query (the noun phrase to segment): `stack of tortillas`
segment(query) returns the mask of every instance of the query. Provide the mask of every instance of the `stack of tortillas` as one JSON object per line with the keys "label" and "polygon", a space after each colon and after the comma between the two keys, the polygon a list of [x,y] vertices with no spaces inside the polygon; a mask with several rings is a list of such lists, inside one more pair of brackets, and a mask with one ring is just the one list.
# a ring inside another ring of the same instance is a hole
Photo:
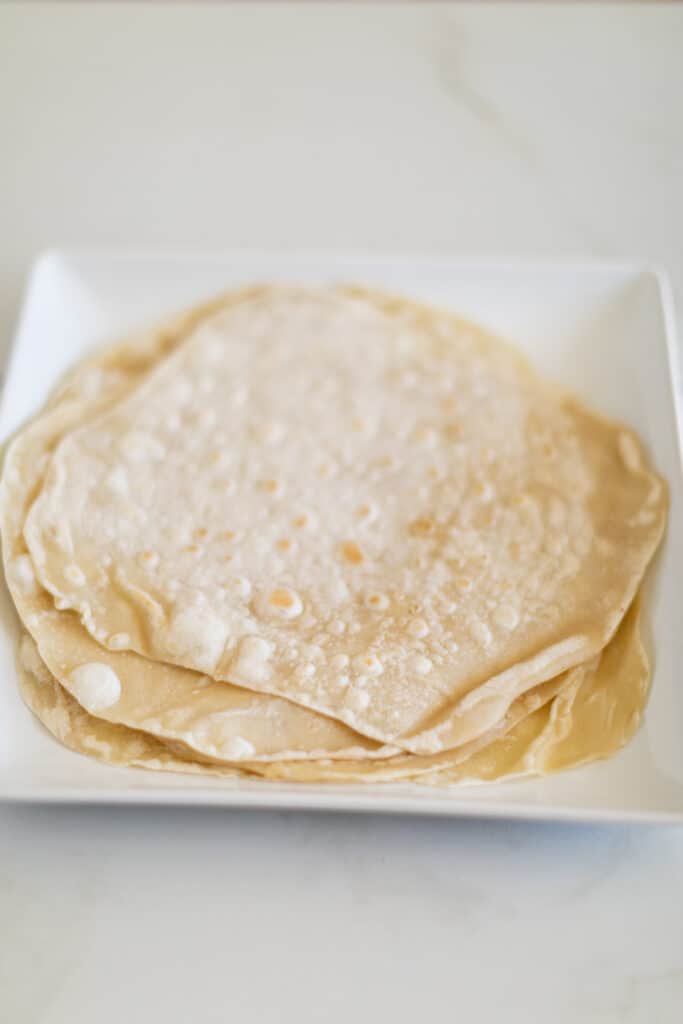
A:
{"label": "stack of tortillas", "polygon": [[43,412],[14,439],[6,454],[2,483],[2,540],[7,581],[25,632],[20,649],[22,692],[36,715],[65,745],[109,762],[169,770],[309,781],[414,779],[439,784],[548,772],[609,754],[625,743],[640,722],[650,675],[638,634],[637,591],[665,527],[667,493],[631,430],[607,421],[538,377],[515,350],[450,314],[358,289],[304,289],[279,286],[244,289],[91,359],[71,373]]}

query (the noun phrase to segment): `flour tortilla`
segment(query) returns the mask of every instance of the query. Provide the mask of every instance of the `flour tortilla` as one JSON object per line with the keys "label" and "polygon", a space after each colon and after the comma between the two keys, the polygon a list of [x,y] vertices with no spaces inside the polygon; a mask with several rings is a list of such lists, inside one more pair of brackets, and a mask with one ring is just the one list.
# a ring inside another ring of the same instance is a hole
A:
{"label": "flour tortilla", "polygon": [[[639,611],[637,601],[624,619],[616,635],[592,665],[567,672],[568,684],[557,688],[557,695],[522,713],[484,743],[480,740],[458,750],[428,758],[406,756],[385,762],[307,764],[294,763],[275,765],[253,764],[253,771],[272,780],[296,782],[384,782],[401,780],[438,786],[490,782],[530,775],[545,775],[613,754],[627,742],[638,727],[647,697],[649,670],[639,631]],[[42,662],[33,641],[26,635],[21,643],[21,690],[27,704],[53,735],[71,749],[113,764],[231,778],[250,777],[245,768],[193,760],[144,733],[89,715],[59,684]],[[427,761],[433,762],[431,770],[424,768]],[[410,772],[411,760],[417,770]]]}
{"label": "flour tortilla", "polygon": [[633,433],[598,417],[540,380],[513,350],[453,316],[357,290],[307,290],[280,287],[257,291],[205,320],[122,401],[60,442],[26,523],[25,538],[39,578],[61,607],[74,609],[101,646],[120,641],[147,658],[177,664],[264,693],[275,694],[339,720],[367,737],[423,755],[451,748],[487,732],[523,692],[598,654],[617,628],[662,534],[667,504],[665,483],[650,470]]}
{"label": "flour tortilla", "polygon": [[[432,770],[439,764],[452,763],[453,757],[389,757],[395,751],[353,733],[348,727],[282,700],[227,685],[174,666],[152,662],[128,652],[111,652],[98,646],[72,612],[56,610],[48,594],[28,575],[28,591],[16,572],[16,559],[27,572],[20,528],[26,510],[26,496],[32,493],[46,454],[74,417],[79,421],[104,402],[114,400],[119,389],[127,385],[131,370],[123,371],[124,360],[109,359],[107,372],[93,364],[72,376],[68,390],[62,389],[60,400],[51,402],[50,411],[27,428],[9,451],[5,467],[5,493],[3,531],[5,550],[10,567],[15,567],[9,578],[13,597],[25,624],[29,623],[43,656],[69,692],[73,686],[72,675],[85,663],[111,667],[123,687],[119,701],[100,714],[110,725],[124,725],[172,743],[181,757],[201,756],[230,763],[247,756],[255,770],[254,756],[266,761],[311,758],[354,758],[349,762],[357,772],[359,760],[365,757],[391,758],[383,777],[397,777]],[[502,721],[457,755],[461,758],[505,731],[525,715],[552,698],[567,681],[562,677],[533,689],[514,702]]]}
{"label": "flour tortilla", "polygon": [[121,683],[121,696],[114,706],[99,713],[112,724],[122,724],[178,742],[198,755],[215,755],[231,761],[241,758],[384,757],[396,752],[354,732],[346,726],[279,698],[242,689],[175,666],[152,662],[135,654],[105,650],[87,633],[74,613],[56,609],[50,595],[38,585],[22,536],[23,521],[34,495],[38,491],[52,449],[66,431],[114,401],[134,383],[150,364],[183,337],[189,320],[183,316],[175,326],[137,338],[134,343],[116,347],[89,359],[83,366],[72,372],[49,403],[48,411],[33,422],[11,444],[4,460],[0,517],[7,582],[21,620],[36,641],[42,658],[60,682],[74,694],[74,674],[83,664],[109,667]]}

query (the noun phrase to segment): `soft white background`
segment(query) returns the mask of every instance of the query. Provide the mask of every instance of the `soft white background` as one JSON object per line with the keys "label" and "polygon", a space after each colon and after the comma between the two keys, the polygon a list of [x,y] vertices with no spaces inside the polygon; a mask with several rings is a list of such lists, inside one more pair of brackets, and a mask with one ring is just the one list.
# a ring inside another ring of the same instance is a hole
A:
{"label": "soft white background", "polygon": [[[667,265],[683,309],[683,7],[674,5],[320,5],[21,5],[0,7],[0,329],[3,346],[9,341],[27,268],[45,245],[339,248],[456,255],[633,258]],[[18,1024],[223,1021],[308,1022],[463,1020],[477,1022],[679,1022],[683,1005],[683,831],[674,829],[599,828],[235,812],[4,807],[0,809],[0,1020]]]}

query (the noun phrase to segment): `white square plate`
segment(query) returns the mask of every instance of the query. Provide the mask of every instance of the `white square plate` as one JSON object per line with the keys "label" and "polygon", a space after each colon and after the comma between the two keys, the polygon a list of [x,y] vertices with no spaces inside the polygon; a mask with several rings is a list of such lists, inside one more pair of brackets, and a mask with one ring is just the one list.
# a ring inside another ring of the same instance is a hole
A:
{"label": "white square plate", "polygon": [[39,726],[18,696],[13,653],[17,625],[8,596],[4,595],[0,636],[0,796],[8,799],[304,808],[548,819],[683,821],[683,689],[680,678],[683,650],[680,573],[683,568],[683,487],[674,383],[678,384],[672,302],[663,277],[640,267],[590,265],[473,264],[431,260],[279,253],[178,254],[49,252],[38,261],[32,276],[8,371],[0,419],[0,439],[5,440],[43,401],[61,373],[89,350],[127,330],[230,287],[253,280],[369,283],[451,307],[502,333],[528,352],[539,368],[576,391],[597,408],[632,425],[646,441],[658,467],[670,483],[672,503],[668,535],[650,577],[647,617],[656,658],[652,693],[643,727],[626,749],[610,760],[548,778],[461,789],[435,789],[405,784],[324,786],[212,780],[109,767],[65,750]]}

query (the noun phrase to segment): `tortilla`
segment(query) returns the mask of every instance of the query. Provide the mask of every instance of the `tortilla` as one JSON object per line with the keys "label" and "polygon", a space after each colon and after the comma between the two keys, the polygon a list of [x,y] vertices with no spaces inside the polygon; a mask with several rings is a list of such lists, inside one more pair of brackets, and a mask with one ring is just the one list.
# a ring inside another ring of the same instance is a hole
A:
{"label": "tortilla", "polygon": [[[367,757],[387,758],[396,751],[353,733],[348,727],[282,700],[221,683],[178,667],[149,661],[129,652],[111,652],[98,646],[72,612],[56,610],[47,593],[36,586],[24,560],[24,587],[16,572],[9,579],[15,605],[38,641],[40,652],[70,694],[85,699],[78,685],[80,666],[87,664],[111,669],[122,685],[116,703],[99,711],[104,721],[129,727],[167,740],[181,756],[198,755],[232,763],[245,757],[277,762],[292,759],[346,758],[356,771],[360,759]],[[123,374],[121,360],[108,359],[108,369],[95,376],[96,363],[71,375],[68,391],[62,389],[60,400],[52,402],[48,412],[25,430],[8,453],[6,465],[3,532],[7,559],[11,565],[24,558],[20,527],[29,497],[47,453],[74,417],[79,421],[106,402],[112,402],[132,371]],[[563,677],[533,689],[513,703],[502,721],[473,743],[479,747],[556,694],[565,681]],[[396,777],[431,770],[439,763],[452,763],[452,759],[407,756],[390,758],[385,777]]]}
{"label": "tortilla", "polygon": [[537,378],[526,362],[504,344],[451,315],[358,290],[311,290],[276,287],[254,291],[204,320],[128,394],[58,444],[23,532],[40,583],[53,595],[58,608],[74,610],[99,645],[180,666],[312,709],[373,740],[422,755],[450,749],[487,733],[524,692],[596,656],[610,639],[631,602],[663,531],[667,488],[649,467],[633,432],[597,416]]}

